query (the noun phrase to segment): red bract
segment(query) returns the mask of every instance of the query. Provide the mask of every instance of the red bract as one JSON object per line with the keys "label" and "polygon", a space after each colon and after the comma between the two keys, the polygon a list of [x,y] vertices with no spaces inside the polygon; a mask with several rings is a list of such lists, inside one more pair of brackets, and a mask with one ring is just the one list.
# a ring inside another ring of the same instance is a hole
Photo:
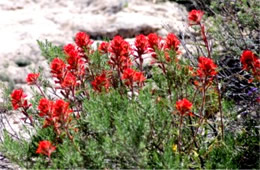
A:
{"label": "red bract", "polygon": [[79,55],[78,51],[77,51],[75,46],[71,44],[67,44],[69,45],[64,46],[64,50],[65,54],[67,54],[68,55],[67,60],[68,64],[70,65],[69,68],[70,69],[77,69],[78,64],[80,59],[80,55]]}
{"label": "red bract", "polygon": [[70,114],[71,112],[72,114],[72,110],[69,107],[69,103],[64,101],[65,100],[60,99],[56,101],[55,102],[53,105],[53,111],[52,116],[56,119],[63,123],[65,123],[67,121]]}
{"label": "red bract", "polygon": [[249,70],[254,68],[255,64],[256,66],[257,64],[256,65],[258,58],[252,51],[248,50],[244,50],[240,58],[240,60],[243,66],[243,69]]}
{"label": "red bract", "polygon": [[91,86],[92,85],[94,90],[100,92],[101,92],[103,87],[104,87],[107,92],[110,86],[110,82],[106,75],[106,73],[102,73],[101,75],[95,77],[95,79],[91,82]]}
{"label": "red bract", "polygon": [[48,156],[50,159],[50,157],[53,151],[54,152],[56,149],[56,147],[52,145],[50,141],[44,140],[45,141],[40,141],[38,147],[36,151],[37,154],[42,154]]}
{"label": "red bract", "polygon": [[182,116],[183,115],[187,114],[191,116],[193,115],[191,111],[192,105],[192,103],[188,100],[185,98],[183,98],[183,99],[176,102],[176,108],[179,112]]}
{"label": "red bract", "polygon": [[125,83],[127,86],[132,85],[134,80],[133,80],[135,72],[136,71],[130,68],[126,69],[125,69],[122,76],[122,80],[126,80]]}
{"label": "red bract", "polygon": [[66,45],[65,45],[63,49],[66,55],[67,54],[69,56],[77,55],[76,47],[72,44],[68,44]]}
{"label": "red bract", "polygon": [[128,57],[130,52],[131,52],[131,49],[129,43],[123,40],[124,39],[120,36],[115,36],[111,42],[110,44],[109,51],[110,52],[116,56],[117,57],[121,56],[125,56]]}
{"label": "red bract", "polygon": [[77,46],[81,48],[89,46],[94,42],[92,40],[91,42],[89,35],[88,35],[84,32],[78,32],[76,35],[75,40],[75,44],[76,42]]}
{"label": "red bract", "polygon": [[165,49],[173,50],[177,52],[179,48],[180,42],[178,38],[177,38],[175,34],[171,33],[170,32],[167,36],[165,44]]}
{"label": "red bract", "polygon": [[38,73],[29,73],[27,76],[26,81],[28,85],[32,85],[36,84],[38,78],[40,74]]}
{"label": "red bract", "polygon": [[254,71],[253,69],[254,74],[259,81],[260,79],[260,59],[257,59],[254,64]]}
{"label": "red bract", "polygon": [[135,42],[135,51],[137,52],[138,56],[142,56],[140,55],[147,53],[148,45],[148,41],[147,37],[142,34],[141,34],[137,36],[136,35]]}
{"label": "red bract", "polygon": [[100,53],[108,53],[109,43],[110,42],[103,42],[99,45],[98,49]]}
{"label": "red bract", "polygon": [[191,25],[199,25],[203,16],[204,12],[200,10],[193,10],[189,12],[189,16],[188,17],[190,26]]}
{"label": "red bract", "polygon": [[11,95],[11,102],[14,110],[16,110],[21,107],[25,108],[25,109],[29,108],[29,106],[27,100],[25,100],[26,95],[24,93],[22,89],[17,89],[13,91]]}
{"label": "red bract", "polygon": [[74,88],[76,85],[76,77],[70,72],[68,72],[65,76],[62,82],[61,87],[64,88]]}
{"label": "red bract", "polygon": [[44,120],[43,128],[45,128],[49,126],[53,126],[54,129],[57,134],[59,135],[61,130],[64,130],[61,128],[66,128],[64,125],[68,123],[70,119],[69,118],[70,114],[73,112],[70,108],[69,106],[70,104],[61,99],[57,100],[54,102],[49,100],[45,98],[42,98],[39,103],[38,108],[39,112],[40,110],[39,116],[44,117],[45,117],[45,122]]}
{"label": "red bract", "polygon": [[55,58],[51,63],[51,72],[53,75],[55,77],[59,79],[62,79],[64,75],[65,71],[65,63],[63,62],[64,61],[58,58]]}
{"label": "red bract", "polygon": [[39,112],[40,110],[39,116],[43,117],[47,115],[51,115],[52,110],[53,102],[45,98],[42,98],[39,102],[38,107]]}
{"label": "red bract", "polygon": [[142,86],[144,82],[146,79],[142,72],[135,72],[134,77],[134,81],[137,82],[138,85],[141,86]]}
{"label": "red bract", "polygon": [[115,36],[113,40],[112,40],[110,44],[109,51],[110,53],[111,51],[112,55],[110,58],[109,64],[113,66],[112,67],[117,69],[120,72],[125,69],[131,66],[131,64],[132,64],[129,56],[131,52],[131,49],[129,43],[125,41],[119,36]]}
{"label": "red bract", "polygon": [[157,50],[159,47],[159,46],[161,39],[158,35],[154,33],[150,33],[147,37],[148,37],[148,44],[149,48],[153,49],[154,52],[156,48]]}
{"label": "red bract", "polygon": [[143,74],[141,73],[143,72],[138,72],[132,69],[133,68],[127,68],[129,69],[125,69],[122,76],[122,80],[125,80],[125,84],[128,86],[132,87],[135,81],[138,85],[144,84],[143,83],[145,80],[145,78]]}
{"label": "red bract", "polygon": [[214,77],[217,73],[216,70],[217,66],[215,64],[212,59],[205,57],[199,57],[198,61],[199,61],[198,67],[200,68],[197,70],[197,74],[201,77],[199,78],[206,78],[204,77],[210,78]]}

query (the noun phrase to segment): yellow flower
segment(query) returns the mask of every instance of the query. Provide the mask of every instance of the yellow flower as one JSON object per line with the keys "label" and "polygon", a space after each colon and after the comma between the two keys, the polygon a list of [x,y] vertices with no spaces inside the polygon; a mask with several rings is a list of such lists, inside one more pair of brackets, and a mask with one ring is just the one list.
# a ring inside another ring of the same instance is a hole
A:
{"label": "yellow flower", "polygon": [[173,152],[176,152],[177,150],[177,145],[175,144],[173,144],[172,147]]}

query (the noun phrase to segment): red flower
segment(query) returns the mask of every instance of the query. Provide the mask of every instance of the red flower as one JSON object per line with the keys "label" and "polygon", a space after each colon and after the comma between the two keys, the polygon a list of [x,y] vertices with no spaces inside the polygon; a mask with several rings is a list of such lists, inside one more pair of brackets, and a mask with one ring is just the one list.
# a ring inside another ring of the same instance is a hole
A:
{"label": "red flower", "polygon": [[137,36],[136,35],[135,41],[135,45],[136,49],[135,49],[138,55],[138,56],[142,56],[141,55],[146,53],[148,48],[148,41],[147,37],[142,34],[141,34]]}
{"label": "red flower", "polygon": [[24,109],[28,109],[30,105],[29,106],[27,100],[25,100],[26,95],[24,93],[22,89],[17,89],[13,91],[11,95],[11,102],[14,110],[16,110],[21,107],[26,108]]}
{"label": "red flower", "polygon": [[59,135],[60,129],[61,131],[60,127],[64,128],[64,126],[70,119],[69,120],[70,115],[73,111],[69,106],[70,104],[61,99],[57,100],[54,102],[49,100],[45,98],[42,98],[39,103],[38,108],[39,112],[40,110],[39,116],[44,117],[45,117],[45,122],[44,120],[43,128],[45,128],[49,126],[53,126],[54,129]]}
{"label": "red flower", "polygon": [[257,64],[256,65],[258,58],[252,51],[248,50],[244,50],[241,56],[240,60],[243,66],[243,69],[249,70],[254,68],[255,64],[256,66]]}
{"label": "red flower", "polygon": [[66,45],[65,45],[63,49],[65,54],[68,54],[66,55],[71,56],[75,55],[77,54],[73,54],[77,52],[76,47],[72,44],[68,44]]}
{"label": "red flower", "polygon": [[122,80],[126,80],[125,83],[127,86],[134,84],[133,83],[133,79],[135,72],[136,71],[130,68],[126,68],[128,69],[125,69],[122,76]]}
{"label": "red flower", "polygon": [[58,100],[57,99],[53,105],[53,109],[52,116],[56,119],[63,123],[67,121],[70,113],[72,113],[72,111],[69,107],[70,104],[61,99]]}
{"label": "red flower", "polygon": [[63,62],[64,61],[58,58],[55,58],[51,63],[51,72],[53,75],[55,77],[59,79],[62,79],[64,75],[65,71],[65,63]]}
{"label": "red flower", "polygon": [[192,103],[188,100],[185,98],[176,102],[176,108],[179,112],[182,116],[183,115],[187,114],[191,116],[193,115],[191,111],[192,105]]}
{"label": "red flower", "polygon": [[51,115],[52,110],[53,102],[45,98],[43,98],[39,101],[38,110],[40,111],[39,116],[44,117],[46,115]]}
{"label": "red flower", "polygon": [[99,52],[104,53],[108,53],[109,43],[110,42],[101,42],[101,43],[98,48]]}
{"label": "red flower", "polygon": [[254,67],[253,72],[255,76],[259,81],[260,79],[260,59],[257,59],[254,64]]}
{"label": "red flower", "polygon": [[79,32],[76,34],[75,41],[78,47],[82,48],[85,47],[90,46],[93,42],[92,40],[91,42],[89,35],[88,35],[84,32]]}
{"label": "red flower", "polygon": [[37,80],[39,76],[39,73],[29,73],[27,76],[26,81],[28,85],[32,85],[36,84]]}
{"label": "red flower", "polygon": [[193,10],[189,12],[189,16],[188,17],[190,26],[191,25],[199,25],[203,16],[204,12],[200,10]]}
{"label": "red flower", "polygon": [[106,77],[106,73],[102,73],[101,75],[95,77],[95,79],[91,82],[91,86],[92,85],[94,90],[100,92],[102,91],[102,87],[104,87],[106,90],[107,92],[110,86],[110,82],[108,78]]}
{"label": "red flower", "polygon": [[77,69],[78,63],[79,65],[80,56],[74,45],[70,44],[69,44],[65,46],[64,45],[64,50],[65,54],[67,54],[68,55],[67,60],[68,64],[70,65],[69,68],[70,69]]}
{"label": "red flower", "polygon": [[48,156],[50,159],[50,156],[52,153],[53,152],[56,150],[56,147],[52,145],[50,141],[49,141],[43,140],[45,141],[40,141],[38,147],[36,151],[37,154],[42,154]]}
{"label": "red flower", "polygon": [[61,86],[64,88],[72,88],[76,86],[76,77],[70,72],[68,72],[65,76],[62,82]]}
{"label": "red flower", "polygon": [[200,78],[210,77],[214,77],[217,73],[216,70],[217,66],[215,64],[212,59],[205,57],[199,57],[198,61],[199,61],[198,67],[200,68],[197,70],[197,74],[201,77]]}
{"label": "red flower", "polygon": [[143,74],[141,73],[143,72],[138,72],[132,69],[133,68],[128,68],[126,69],[125,69],[122,76],[122,80],[125,80],[125,84],[128,86],[131,86],[132,87],[135,81],[138,85],[141,85],[145,80],[145,78]]}
{"label": "red flower", "polygon": [[178,51],[179,46],[180,42],[178,38],[177,38],[175,34],[171,33],[170,32],[167,36],[165,44],[165,48],[171,50],[171,49],[175,51]]}
{"label": "red flower", "polygon": [[140,86],[142,86],[144,82],[146,79],[142,72],[135,72],[133,79],[135,82],[138,82],[136,83]]}
{"label": "red flower", "polygon": [[158,35],[154,33],[150,33],[147,37],[148,37],[148,42],[149,48],[153,49],[154,52],[156,48],[157,50],[159,48],[159,44],[161,39]]}
{"label": "red flower", "polygon": [[123,40],[124,39],[120,36],[115,36],[111,42],[110,45],[109,52],[110,52],[116,56],[117,57],[121,56],[125,56],[128,57],[131,50],[129,43]]}
{"label": "red flower", "polygon": [[256,69],[260,69],[260,59],[257,59],[254,64],[254,66]]}
{"label": "red flower", "polygon": [[109,51],[110,53],[111,51],[112,55],[110,58],[109,64],[112,65],[113,68],[115,68],[121,72],[125,69],[131,66],[132,63],[131,62],[129,55],[131,53],[131,49],[129,43],[123,40],[122,37],[118,36],[115,36],[111,42],[110,44]]}

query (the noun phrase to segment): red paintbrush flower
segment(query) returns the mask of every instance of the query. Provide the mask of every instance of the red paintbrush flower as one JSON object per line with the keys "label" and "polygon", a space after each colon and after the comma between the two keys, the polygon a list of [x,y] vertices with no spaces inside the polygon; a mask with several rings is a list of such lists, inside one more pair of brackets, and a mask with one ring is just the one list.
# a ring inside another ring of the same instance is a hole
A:
{"label": "red paintbrush flower", "polygon": [[206,78],[204,77],[213,78],[217,73],[216,71],[217,67],[215,63],[214,63],[212,59],[205,57],[199,57],[198,61],[199,61],[198,67],[200,68],[197,70],[197,74],[201,77],[199,78]]}
{"label": "red paintbrush flower", "polygon": [[47,115],[51,115],[52,114],[52,110],[53,102],[45,98],[41,98],[43,99],[40,99],[38,106],[38,110],[40,111],[39,116],[43,117]]}
{"label": "red paintbrush flower", "polygon": [[50,141],[44,140],[45,141],[40,141],[38,147],[36,151],[36,153],[45,155],[49,157],[50,159],[50,157],[53,151],[54,152],[56,149],[56,147],[52,145]]}
{"label": "red paintbrush flower", "polygon": [[176,102],[176,108],[179,112],[182,116],[183,115],[187,114],[191,116],[194,114],[191,112],[192,104],[190,101],[185,98],[183,98],[183,99]]}
{"label": "red paintbrush flower", "polygon": [[51,63],[51,72],[53,75],[53,77],[55,77],[59,79],[59,80],[62,79],[63,79],[65,71],[65,66],[66,66],[64,62],[59,58],[55,58]]}
{"label": "red paintbrush flower", "polygon": [[92,39],[91,41],[89,35],[88,35],[84,32],[78,32],[76,35],[75,39],[75,43],[76,43],[78,47],[82,48],[84,47],[88,47],[93,43]]}
{"label": "red paintbrush flower", "polygon": [[166,38],[165,47],[165,49],[173,50],[177,52],[179,48],[180,42],[178,38],[177,38],[175,34],[171,33],[169,33]]}
{"label": "red paintbrush flower", "polygon": [[98,48],[99,52],[103,54],[106,53],[108,53],[109,46],[109,42],[101,42],[101,43]]}
{"label": "red paintbrush flower", "polygon": [[16,89],[12,92],[11,97],[11,102],[14,110],[16,110],[21,107],[25,108],[23,109],[27,109],[31,106],[29,105],[28,104],[27,100],[25,100],[26,95],[24,93],[22,89]]}
{"label": "red paintbrush flower", "polygon": [[110,82],[106,75],[105,71],[104,73],[103,73],[100,75],[95,77],[95,78],[91,83],[92,86],[95,91],[101,92],[103,87],[104,87],[107,92],[110,86]]}
{"label": "red paintbrush flower", "polygon": [[189,16],[188,17],[190,26],[191,25],[199,25],[203,16],[204,12],[200,10],[193,10],[189,12]]}
{"label": "red paintbrush flower", "polygon": [[27,76],[26,81],[28,85],[32,85],[36,84],[38,78],[40,74],[38,73],[29,73]]}

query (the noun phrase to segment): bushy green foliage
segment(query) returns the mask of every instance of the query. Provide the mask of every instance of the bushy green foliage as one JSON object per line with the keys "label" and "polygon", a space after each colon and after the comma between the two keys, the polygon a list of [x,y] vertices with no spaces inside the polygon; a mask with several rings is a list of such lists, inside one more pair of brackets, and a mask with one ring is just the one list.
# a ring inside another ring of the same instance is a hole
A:
{"label": "bushy green foliage", "polygon": [[49,62],[51,61],[58,56],[63,59],[67,58],[66,57],[63,52],[61,48],[52,44],[52,43],[47,40],[44,41],[44,42],[37,40],[37,42],[41,51],[42,56],[44,56]]}

